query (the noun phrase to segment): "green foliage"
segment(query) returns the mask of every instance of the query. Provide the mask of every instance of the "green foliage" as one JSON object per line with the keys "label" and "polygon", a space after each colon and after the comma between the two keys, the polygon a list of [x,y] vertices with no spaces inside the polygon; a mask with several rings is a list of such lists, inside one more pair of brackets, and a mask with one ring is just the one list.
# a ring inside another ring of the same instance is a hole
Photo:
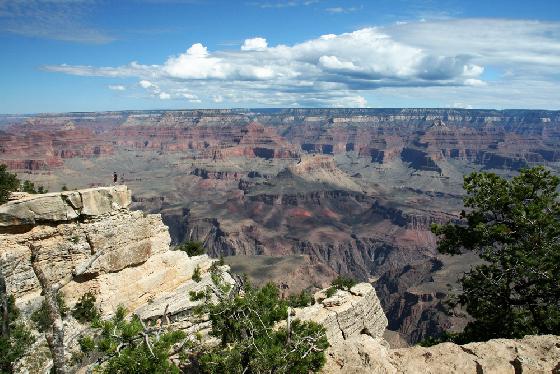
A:
{"label": "green foliage", "polygon": [[80,348],[83,353],[87,353],[92,352],[95,348],[95,343],[94,339],[90,336],[85,336],[78,339],[78,342],[80,346]]}
{"label": "green foliage", "polygon": [[0,373],[12,373],[14,363],[23,356],[28,348],[35,341],[29,330],[20,322],[18,322],[19,312],[15,305],[15,300],[13,296],[6,296],[5,294],[1,296],[7,305],[7,316],[2,317],[7,319],[2,321],[7,328],[0,336]]}
{"label": "green foliage", "polygon": [[36,190],[35,185],[36,184],[28,180],[24,180],[21,186],[21,191],[26,192],[32,194],[43,194],[49,192],[42,186],[38,186]]}
{"label": "green foliage", "polygon": [[201,242],[193,241],[186,241],[176,247],[175,250],[178,250],[186,252],[189,256],[197,256],[202,255],[206,253],[206,251],[202,243]]}
{"label": "green foliage", "polygon": [[194,270],[192,277],[193,280],[198,283],[199,282],[201,281],[201,274],[200,267],[197,265]]}
{"label": "green foliage", "polygon": [[149,334],[150,330],[146,329],[138,316],[134,314],[128,321],[126,317],[126,310],[119,306],[113,318],[106,320],[96,320],[93,325],[98,330],[95,336],[82,337],[79,341],[82,352],[90,355],[94,352],[102,354],[104,363],[98,367],[98,371],[104,373],[163,373],[180,373],[179,368],[168,360],[169,352],[173,345],[185,338],[185,334],[180,331],[167,331],[161,334]]}
{"label": "green foliage", "polygon": [[197,301],[205,298],[206,294],[206,292],[202,291],[189,291],[190,301]]}
{"label": "green foliage", "polygon": [[203,351],[191,358],[191,369],[206,373],[244,372],[251,373],[306,373],[319,370],[325,362],[324,351],[328,346],[324,328],[316,323],[293,321],[290,335],[285,327],[277,324],[287,317],[288,302],[279,298],[279,290],[274,284],[270,283],[259,289],[246,284],[241,294],[223,298],[217,305],[206,304],[212,325],[211,335],[220,339],[221,345]]}
{"label": "green foliage", "polygon": [[443,253],[458,254],[466,250],[476,251],[486,263],[475,267],[461,279],[463,291],[458,298],[459,302],[475,320],[467,325],[463,333],[456,337],[457,342],[482,341],[494,338],[518,338],[528,334],[560,334],[560,224],[560,207],[558,191],[560,179],[541,166],[521,171],[519,176],[506,180],[492,173],[475,172],[464,178],[465,193],[464,204],[468,211],[461,212],[461,224],[434,225],[432,231],[439,236],[438,250]]}
{"label": "green foliage", "polygon": [[[201,334],[197,333],[195,338],[186,336],[181,332],[166,329],[162,326],[145,327],[137,315],[125,320],[126,310],[119,307],[111,320],[95,320],[92,326],[97,329],[93,337],[82,337],[79,342],[84,356],[91,362],[98,361],[97,373],[177,373],[181,372],[196,373],[298,373],[305,374],[318,371],[325,363],[325,351],[329,345],[326,336],[324,327],[313,322],[293,321],[288,332],[285,320],[288,315],[289,301],[280,299],[278,287],[270,283],[261,288],[253,288],[247,281],[242,290],[234,291],[230,285],[224,283],[219,266],[217,262],[210,270],[214,284],[207,287],[206,292],[190,292],[191,299],[206,299],[197,309],[198,313],[208,316],[212,324],[211,335],[219,339],[219,344],[205,345]],[[299,304],[308,303],[308,294],[302,293],[295,299]],[[172,353],[181,360],[180,367],[176,367],[168,358]],[[217,303],[212,301],[217,297]]]}
{"label": "green foliage", "polygon": [[72,316],[81,323],[90,322],[100,317],[100,313],[95,304],[96,300],[95,296],[90,292],[88,292],[82,295],[72,310]]}
{"label": "green foliage", "polygon": [[430,347],[441,343],[448,342],[452,342],[458,344],[464,344],[462,339],[461,334],[455,333],[445,332],[439,336],[435,337],[429,337],[417,343],[417,345],[424,347]]}
{"label": "green foliage", "polygon": [[69,190],[67,186],[65,185],[64,184],[61,188],[61,191],[68,191]]}
{"label": "green foliage", "polygon": [[299,294],[291,295],[288,297],[287,301],[288,305],[295,308],[296,307],[304,307],[315,304],[315,300],[312,294],[311,293],[304,290],[302,290]]}
{"label": "green foliage", "polygon": [[[40,307],[31,314],[31,320],[36,323],[37,328],[40,332],[44,332],[48,329],[50,325],[50,321],[48,315],[46,302],[44,299]],[[61,317],[65,317],[68,311],[68,308],[65,303],[64,296],[62,292],[58,292],[56,296],[58,306]]]}
{"label": "green foliage", "polygon": [[17,178],[16,174],[8,173],[6,165],[2,164],[0,167],[0,204],[7,202],[11,192],[16,191],[19,187],[19,181]]}
{"label": "green foliage", "polygon": [[327,298],[332,296],[335,294],[337,290],[344,290],[349,291],[355,284],[356,286],[356,281],[353,279],[349,277],[341,276],[339,275],[338,277],[334,279],[331,283],[331,288],[330,286],[328,290],[327,288],[326,294]]}
{"label": "green foliage", "polygon": [[325,293],[327,298],[333,297],[337,290],[337,288],[331,286],[331,287],[328,288]]}
{"label": "green foliage", "polygon": [[331,286],[335,287],[336,289],[345,290],[350,290],[355,284],[356,286],[356,281],[353,279],[349,277],[341,276],[339,276],[331,282]]}

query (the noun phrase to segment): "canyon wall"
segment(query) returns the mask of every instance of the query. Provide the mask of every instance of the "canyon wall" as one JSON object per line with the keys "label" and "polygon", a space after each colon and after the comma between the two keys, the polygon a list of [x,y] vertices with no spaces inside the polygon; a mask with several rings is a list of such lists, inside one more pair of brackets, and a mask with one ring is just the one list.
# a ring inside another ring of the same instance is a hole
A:
{"label": "canyon wall", "polygon": [[411,344],[450,327],[460,329],[464,321],[443,311],[445,297],[457,289],[457,280],[476,260],[464,257],[453,265],[454,272],[446,271],[449,262],[435,252],[436,242],[429,225],[455,220],[462,208],[462,177],[475,170],[487,170],[506,176],[514,175],[520,167],[543,164],[556,173],[560,173],[560,112],[532,110],[394,109],[240,109],[233,110],[142,111],[54,114],[12,118],[0,128],[0,163],[5,163],[21,177],[55,190],[65,185],[71,189],[108,185],[117,171],[119,183],[126,183],[135,191],[132,208],[161,214],[174,243],[191,240],[203,241],[211,256],[276,256],[306,258],[305,262],[288,273],[306,278],[298,283],[276,274],[272,280],[288,284],[288,292],[297,292],[304,283],[316,290],[328,284],[337,273],[346,274],[363,281],[377,279],[380,299],[389,319],[389,327],[403,334]]}
{"label": "canyon wall", "polygon": [[[16,194],[12,200],[0,207],[0,272],[6,281],[8,293],[14,296],[25,320],[41,304],[43,290],[37,279],[34,266],[40,268],[50,284],[59,284],[68,306],[72,307],[80,296],[87,292],[93,293],[104,318],[111,316],[120,304],[146,322],[160,322],[168,318],[173,328],[183,330],[190,336],[208,331],[209,323],[205,318],[193,315],[193,309],[202,301],[191,301],[188,293],[206,290],[212,283],[210,271],[212,261],[206,255],[190,257],[184,252],[169,250],[170,236],[159,215],[129,210],[132,194],[125,185],[37,195]],[[375,290],[370,283],[360,283],[346,291],[340,290],[328,298],[324,290],[315,293],[316,304],[294,310],[293,318],[318,322],[325,327],[330,346],[326,353],[327,360],[322,372],[327,373],[555,373],[560,369],[560,336],[530,336],[517,340],[498,339],[483,343],[473,343],[462,346],[446,343],[428,348],[417,347],[392,350],[383,336],[388,323]],[[36,333],[37,340],[30,349],[32,353],[16,364],[16,371],[24,373],[48,373],[51,365],[50,353],[43,336]],[[64,319],[65,348],[69,362],[72,354],[78,350],[77,339],[89,330],[68,314]],[[215,267],[224,281],[233,286],[237,283],[227,266]],[[201,278],[198,282],[192,279],[196,267],[200,270]],[[433,274],[438,278],[441,268]]]}

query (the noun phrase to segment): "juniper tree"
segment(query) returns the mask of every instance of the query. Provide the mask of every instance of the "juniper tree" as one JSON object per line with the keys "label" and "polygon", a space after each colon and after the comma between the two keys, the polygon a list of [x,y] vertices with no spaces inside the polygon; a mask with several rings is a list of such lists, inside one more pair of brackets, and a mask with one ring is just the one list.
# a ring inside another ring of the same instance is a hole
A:
{"label": "juniper tree", "polygon": [[521,170],[518,176],[507,180],[492,173],[475,172],[464,178],[465,197],[464,202],[465,210],[460,214],[461,222],[442,225],[434,225],[432,229],[441,239],[438,244],[438,250],[442,253],[455,255],[467,251],[474,251],[486,262],[475,267],[461,279],[462,291],[457,300],[475,320],[469,323],[462,334],[454,338],[459,342],[480,341],[496,338],[518,338],[528,334],[560,334],[560,207],[558,191],[560,179],[542,167]]}

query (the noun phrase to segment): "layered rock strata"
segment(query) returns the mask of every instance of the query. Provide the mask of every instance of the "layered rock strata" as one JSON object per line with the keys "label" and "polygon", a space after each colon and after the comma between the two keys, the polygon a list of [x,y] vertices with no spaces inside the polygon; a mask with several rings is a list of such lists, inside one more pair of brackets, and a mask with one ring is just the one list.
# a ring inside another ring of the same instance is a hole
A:
{"label": "layered rock strata", "polygon": [[[70,308],[84,292],[93,292],[104,317],[110,316],[119,304],[148,321],[160,320],[165,313],[175,328],[182,329],[191,335],[209,327],[208,321],[193,318],[190,310],[201,301],[190,301],[190,291],[204,291],[212,282],[209,270],[212,262],[206,255],[191,257],[184,253],[169,250],[169,233],[160,216],[129,211],[130,193],[126,186],[111,187],[32,196],[22,195],[0,207],[0,270],[6,280],[8,292],[16,297],[16,302],[26,317],[41,304],[42,291],[31,262],[43,271],[49,283],[59,285]],[[560,371],[560,336],[530,336],[517,340],[498,339],[483,343],[473,343],[462,346],[446,343],[429,348],[417,347],[392,350],[382,337],[388,323],[374,289],[369,283],[361,283],[346,291],[338,291],[327,299],[323,291],[316,294],[317,303],[312,306],[295,310],[293,318],[318,322],[325,326],[329,344],[324,373],[556,373]],[[34,353],[15,365],[18,373],[47,373],[50,366],[50,352],[41,336],[30,350]],[[77,339],[87,327],[78,323],[71,315],[64,318],[65,345],[69,360],[72,351],[77,349]],[[226,266],[217,268],[223,280],[231,285],[235,283]],[[195,269],[199,269],[202,278],[197,282],[192,279]]]}
{"label": "layered rock strata", "polygon": [[[119,306],[123,306],[131,313],[138,314],[142,320],[159,320],[165,314],[176,328],[192,332],[209,327],[206,322],[192,316],[190,311],[202,301],[190,301],[189,292],[205,291],[212,282],[209,270],[213,262],[207,255],[192,257],[181,251],[171,251],[169,233],[159,214],[145,214],[140,211],[128,211],[132,196],[126,186],[111,187],[38,195],[23,196],[0,207],[0,270],[6,280],[8,293],[16,297],[16,304],[26,317],[39,307],[43,299],[43,290],[32,265],[37,266],[44,273],[49,284],[58,285],[68,306],[72,307],[82,295],[89,291],[94,294],[103,316],[110,317]],[[65,340],[68,355],[76,349],[77,339],[86,327],[79,324],[70,315],[64,320]],[[230,284],[234,283],[227,266],[217,267],[224,281]],[[36,344],[38,350],[45,349],[44,340],[40,338]],[[197,282],[192,278],[197,268],[202,278]],[[32,372],[28,363],[22,366],[22,371]]]}

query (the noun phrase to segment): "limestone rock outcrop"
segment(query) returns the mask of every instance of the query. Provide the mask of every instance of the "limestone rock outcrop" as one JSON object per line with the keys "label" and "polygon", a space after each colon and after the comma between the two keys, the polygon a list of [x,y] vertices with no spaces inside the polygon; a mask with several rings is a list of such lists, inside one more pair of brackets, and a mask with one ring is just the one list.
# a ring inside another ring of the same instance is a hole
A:
{"label": "limestone rock outcrop", "polygon": [[328,374],[341,373],[348,374],[476,374],[480,373],[499,374],[554,374],[560,371],[560,337],[551,335],[537,336],[527,336],[518,340],[499,339],[491,340],[487,342],[466,344],[462,346],[451,343],[444,343],[429,348],[417,347],[390,350],[382,339],[371,337],[367,335],[360,335],[352,338],[339,345],[329,348],[326,365],[321,372]]}
{"label": "limestone rock outcrop", "polygon": [[430,347],[415,346],[410,348],[390,349],[389,344],[382,338],[387,322],[373,288],[369,283],[362,283],[355,286],[349,291],[338,291],[335,295],[307,308],[297,309],[295,318],[315,321],[324,325],[330,345],[327,351],[327,361],[321,372],[328,374],[450,374],[489,373],[495,374],[542,373],[560,373],[560,336],[547,335],[541,336],[526,336],[522,340],[496,339],[485,342],[460,345],[445,343]]}
{"label": "limestone rock outcrop", "polygon": [[[93,292],[103,316],[108,317],[121,305],[144,320],[159,320],[165,314],[177,328],[195,331],[209,327],[198,317],[192,317],[189,311],[201,301],[190,301],[190,291],[203,291],[212,283],[210,269],[213,262],[207,255],[189,257],[184,251],[170,251],[170,235],[159,214],[145,214],[140,211],[131,211],[127,209],[131,202],[130,192],[125,185],[76,191],[24,196],[0,206],[0,270],[5,278],[8,292],[16,298],[16,304],[26,317],[38,308],[43,299],[43,290],[34,271],[32,262],[42,270],[50,284],[58,284],[67,304],[71,308],[85,292]],[[65,320],[65,343],[69,353],[75,348],[81,332],[86,328],[69,316]],[[230,284],[234,283],[226,265],[216,268],[224,281]],[[197,282],[192,279],[196,269],[202,278]],[[37,342],[37,350],[44,349],[44,339]]]}
{"label": "limestone rock outcrop", "polygon": [[[339,290],[332,296],[321,301],[309,307],[296,309],[294,318],[302,320],[308,320],[316,322],[323,325],[326,329],[327,337],[331,345],[351,338],[362,334],[374,337],[381,337],[387,326],[387,319],[382,309],[373,287],[368,283],[360,283],[351,288],[349,291]],[[322,292],[317,293],[320,296]]]}
{"label": "limestone rock outcrop", "polygon": [[115,186],[113,187],[97,188],[36,195],[20,195],[18,199],[12,200],[5,204],[0,206],[0,228],[13,228],[17,226],[65,222],[76,220],[79,216],[88,217],[98,216],[127,207],[131,204],[131,193],[126,186]]}

